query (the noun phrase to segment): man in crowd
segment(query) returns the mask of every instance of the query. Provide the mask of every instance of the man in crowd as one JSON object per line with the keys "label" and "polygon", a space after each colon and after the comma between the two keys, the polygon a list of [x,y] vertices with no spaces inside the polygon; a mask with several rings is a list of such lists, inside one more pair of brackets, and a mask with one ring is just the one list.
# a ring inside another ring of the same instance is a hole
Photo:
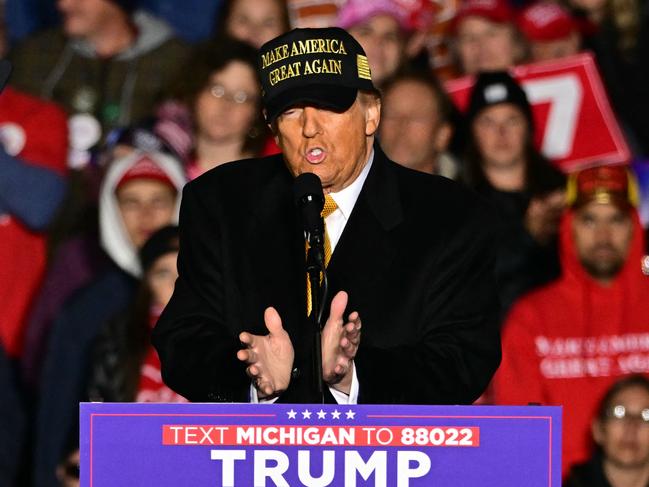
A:
{"label": "man in crowd", "polygon": [[186,47],[174,37],[171,28],[159,19],[143,12],[134,12],[136,2],[132,0],[63,0],[56,2],[62,18],[62,26],[36,35],[27,39],[12,52],[14,71],[11,82],[15,86],[35,95],[54,100],[64,106],[70,115],[71,165],[80,167],[89,161],[91,149],[100,142],[102,134],[117,126],[124,126],[149,116],[154,106],[175,75],[186,53]]}
{"label": "man in crowd", "polygon": [[548,61],[576,54],[581,50],[581,37],[577,23],[568,10],[556,3],[543,0],[526,8],[522,13],[518,21],[519,28],[529,45],[529,57],[531,61]]}
{"label": "man in crowd", "polygon": [[454,20],[453,29],[453,43],[457,58],[458,67],[460,74],[472,75],[485,71],[495,71],[506,70],[519,62],[523,59],[524,51],[522,43],[514,21],[514,13],[506,0],[469,0],[463,3]]}
{"label": "man in crowd", "polygon": [[555,278],[559,271],[556,243],[559,222],[564,206],[565,176],[540,153],[534,144],[535,128],[531,106],[523,87],[506,72],[486,72],[478,75],[471,91],[466,117],[467,134],[463,170],[464,182],[481,194],[492,204],[499,214],[502,227],[496,269],[499,296],[505,313],[516,299],[528,291]]}
{"label": "man in crowd", "polygon": [[588,459],[590,419],[595,416],[598,399],[621,374],[648,372],[649,315],[646,310],[649,299],[649,279],[642,271],[644,244],[643,232],[634,206],[636,195],[625,168],[617,166],[603,166],[584,170],[571,179],[568,190],[571,207],[564,214],[560,228],[560,248],[562,275],[558,280],[528,295],[515,304],[504,326],[503,335],[503,362],[495,378],[495,397],[498,404],[526,404],[530,402],[563,406],[563,471],[574,462]]}
{"label": "man in crowd", "polygon": [[389,80],[383,87],[382,108],[382,118],[379,131],[381,144],[389,158],[409,168],[432,174],[437,174],[454,179],[458,172],[457,164],[446,151],[453,133],[452,112],[452,104],[439,82],[429,73],[408,73],[399,75]]}
{"label": "man in crowd", "polygon": [[[163,378],[173,389],[193,401],[252,401],[313,402],[321,399],[312,393],[314,376],[324,379],[326,401],[344,403],[470,403],[481,393],[499,361],[500,351],[493,282],[494,238],[490,214],[474,195],[447,179],[408,170],[388,160],[374,140],[380,118],[380,98],[372,82],[368,61],[359,43],[343,29],[292,30],[262,46],[259,63],[266,115],[284,155],[224,164],[185,186],[180,224],[179,278],[172,298],[153,333],[153,341],[161,357]],[[313,368],[313,328],[308,321],[306,306],[305,238],[292,197],[293,179],[304,173],[316,173],[326,196],[324,222],[331,257],[327,267],[329,296],[323,304],[322,371]]]}
{"label": "man in crowd", "polygon": [[177,74],[188,48],[173,35],[171,28],[162,21],[144,11],[135,11],[136,0],[61,0],[56,3],[62,18],[62,26],[34,35],[23,42],[10,54],[14,63],[13,85],[31,94],[55,101],[64,107],[68,113],[70,149],[67,162],[71,169],[67,195],[60,212],[50,228],[49,249],[52,255],[62,242],[73,235],[92,231],[96,215],[96,185],[101,176],[96,164],[92,164],[105,137],[111,129],[129,125],[149,116]]}

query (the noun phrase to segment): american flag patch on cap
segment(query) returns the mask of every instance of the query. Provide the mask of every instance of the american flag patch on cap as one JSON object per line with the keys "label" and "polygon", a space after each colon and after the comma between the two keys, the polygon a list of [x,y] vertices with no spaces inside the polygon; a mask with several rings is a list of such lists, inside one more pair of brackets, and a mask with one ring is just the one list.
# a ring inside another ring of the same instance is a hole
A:
{"label": "american flag patch on cap", "polygon": [[361,54],[357,54],[357,62],[358,76],[364,79],[371,80],[371,76],[370,69],[367,57]]}

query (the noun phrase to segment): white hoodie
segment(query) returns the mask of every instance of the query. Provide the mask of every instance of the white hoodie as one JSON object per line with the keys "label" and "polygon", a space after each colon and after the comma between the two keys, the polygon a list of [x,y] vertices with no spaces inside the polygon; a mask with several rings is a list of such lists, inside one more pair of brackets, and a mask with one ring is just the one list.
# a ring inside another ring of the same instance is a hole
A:
{"label": "white hoodie", "polygon": [[125,271],[136,277],[141,277],[142,272],[138,255],[138,250],[132,242],[125,227],[117,201],[116,190],[117,185],[125,173],[139,160],[146,154],[152,160],[164,171],[176,188],[177,194],[174,214],[170,223],[177,224],[183,185],[186,183],[186,176],[179,161],[168,155],[161,152],[144,152],[140,150],[135,150],[126,156],[112,162],[109,166],[101,184],[99,202],[99,217],[101,245],[114,262]]}

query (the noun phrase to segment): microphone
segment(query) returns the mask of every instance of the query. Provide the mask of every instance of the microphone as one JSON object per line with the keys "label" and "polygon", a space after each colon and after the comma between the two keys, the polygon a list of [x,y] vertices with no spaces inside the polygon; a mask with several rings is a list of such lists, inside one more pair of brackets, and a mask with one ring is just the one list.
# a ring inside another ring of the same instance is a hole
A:
{"label": "microphone", "polygon": [[309,246],[315,250],[317,254],[318,263],[324,268],[324,223],[321,213],[324,206],[324,196],[320,178],[316,175],[312,173],[303,173],[295,179],[293,188],[294,194],[294,201],[301,214],[303,226]]}
{"label": "microphone", "polygon": [[[321,215],[325,201],[320,178],[312,173],[303,173],[294,180],[294,201],[301,214],[303,227],[309,246],[306,262],[306,267],[311,293],[310,292],[311,312],[309,319],[313,327],[312,360],[312,381],[314,396],[319,402],[324,403],[324,384],[322,376],[321,333],[324,307],[322,305],[327,298],[328,282],[327,275],[324,263],[324,244],[325,240],[324,221]],[[322,287],[320,278],[322,274]]]}
{"label": "microphone", "polygon": [[12,64],[7,60],[0,60],[0,93],[3,90],[8,80],[12,70]]}

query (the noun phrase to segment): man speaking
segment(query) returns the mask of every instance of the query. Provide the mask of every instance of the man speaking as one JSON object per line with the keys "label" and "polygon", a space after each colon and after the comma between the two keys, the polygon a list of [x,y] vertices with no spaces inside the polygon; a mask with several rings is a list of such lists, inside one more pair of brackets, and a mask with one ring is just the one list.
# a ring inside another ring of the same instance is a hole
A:
{"label": "man speaking", "polygon": [[[494,234],[490,216],[476,196],[449,180],[406,169],[387,159],[374,139],[380,119],[380,95],[373,86],[367,58],[359,44],[343,29],[295,29],[265,44],[260,50],[259,67],[266,116],[283,154],[265,158],[238,161],[217,167],[186,186],[181,207],[179,273],[174,294],[154,331],[153,340],[162,361],[163,378],[168,385],[192,401],[239,401],[321,402],[314,392],[314,375],[324,382],[325,401],[342,403],[469,404],[485,389],[501,358],[494,276]],[[294,180],[305,172],[317,175],[324,195],[324,259],[329,297],[322,304],[321,360],[314,360],[315,327],[310,323],[303,219],[294,199]]]}

